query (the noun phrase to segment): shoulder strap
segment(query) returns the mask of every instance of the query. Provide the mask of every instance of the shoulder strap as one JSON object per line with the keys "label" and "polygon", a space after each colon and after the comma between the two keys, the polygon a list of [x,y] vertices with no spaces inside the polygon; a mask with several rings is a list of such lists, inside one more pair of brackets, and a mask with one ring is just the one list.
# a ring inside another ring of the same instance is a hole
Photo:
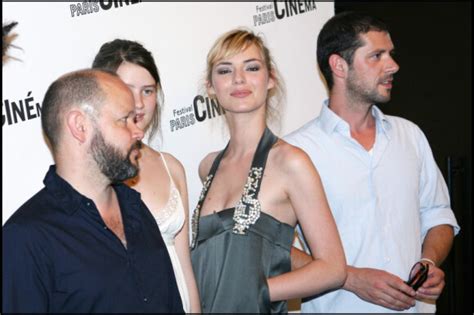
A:
{"label": "shoulder strap", "polygon": [[200,197],[196,206],[193,213],[191,222],[192,236],[190,248],[194,249],[196,245],[197,238],[199,231],[199,221],[201,208],[204,201],[206,197],[215,174],[221,161],[224,154],[228,147],[229,143],[228,143],[224,150],[219,153],[215,159],[207,176],[203,184],[203,188],[202,188]]}
{"label": "shoulder strap", "polygon": [[239,235],[245,235],[250,227],[258,221],[261,211],[261,206],[258,197],[260,186],[269,152],[273,145],[278,139],[268,128],[266,128],[260,140],[253,158],[252,164],[248,174],[247,182],[246,182],[242,196],[235,208],[233,216],[234,225],[233,229],[233,233]]}
{"label": "shoulder strap", "polygon": [[[250,171],[249,172],[249,176],[252,176],[252,170],[261,169],[261,174],[263,174],[265,168],[268,155],[273,145],[278,141],[278,137],[273,134],[271,130],[267,127],[264,132],[255,152]],[[255,177],[256,181],[254,192],[256,198],[258,195],[260,188],[261,181],[263,176]]]}
{"label": "shoulder strap", "polygon": [[214,161],[208,174],[208,176],[211,175],[215,175],[216,171],[217,171],[218,167],[219,166],[223,156],[225,153],[229,145],[229,142],[224,149],[218,154],[214,160]]}
{"label": "shoulder strap", "polygon": [[217,155],[206,178],[201,196],[198,202],[198,206],[201,207],[206,197],[213,180],[213,179],[222,159],[222,158],[228,147],[229,143],[228,143],[224,149]]}
{"label": "shoulder strap", "polygon": [[166,170],[168,175],[170,179],[170,181],[173,185],[174,184],[173,177],[172,179],[171,173],[169,169],[163,154],[162,152],[159,152],[160,155]]}

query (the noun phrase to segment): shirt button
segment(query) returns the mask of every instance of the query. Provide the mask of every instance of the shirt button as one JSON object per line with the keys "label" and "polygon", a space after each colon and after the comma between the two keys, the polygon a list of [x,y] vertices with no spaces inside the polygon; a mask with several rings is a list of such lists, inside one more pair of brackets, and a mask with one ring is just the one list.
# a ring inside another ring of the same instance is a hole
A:
{"label": "shirt button", "polygon": [[143,300],[146,304],[148,301],[147,297],[144,297]]}
{"label": "shirt button", "polygon": [[91,204],[92,203],[88,202],[86,204],[89,208]]}
{"label": "shirt button", "polygon": [[103,227],[105,231],[106,229],[107,231],[108,227],[104,225]]}

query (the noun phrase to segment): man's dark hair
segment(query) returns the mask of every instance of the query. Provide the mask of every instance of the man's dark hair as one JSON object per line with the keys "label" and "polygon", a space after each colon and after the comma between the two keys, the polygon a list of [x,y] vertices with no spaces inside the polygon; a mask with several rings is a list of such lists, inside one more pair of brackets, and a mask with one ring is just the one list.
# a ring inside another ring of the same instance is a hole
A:
{"label": "man's dark hair", "polygon": [[319,34],[317,41],[317,60],[321,71],[327,83],[329,90],[333,87],[333,81],[332,72],[329,63],[329,58],[332,54],[336,54],[342,57],[350,66],[353,61],[353,56],[356,50],[364,45],[364,41],[360,38],[360,34],[364,34],[372,31],[389,32],[388,26],[384,22],[377,18],[361,12],[357,12],[347,11],[334,16],[326,22]]}
{"label": "man's dark hair", "polygon": [[[100,106],[105,99],[106,95],[98,81],[97,75],[101,71],[87,69],[69,73],[59,78],[50,85],[45,95],[42,106],[42,111],[41,120],[43,130],[51,145],[54,154],[57,150],[61,135],[61,125],[64,118],[64,113],[73,106],[79,106],[87,104],[91,105],[96,109]],[[108,74],[116,76],[113,72]]]}

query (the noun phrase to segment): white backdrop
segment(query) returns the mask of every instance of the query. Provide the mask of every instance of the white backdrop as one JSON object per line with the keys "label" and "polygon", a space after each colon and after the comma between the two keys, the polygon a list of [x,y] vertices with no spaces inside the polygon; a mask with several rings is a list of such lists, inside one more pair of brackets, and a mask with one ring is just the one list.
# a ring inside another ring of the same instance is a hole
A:
{"label": "white backdrop", "polygon": [[[297,128],[319,113],[322,101],[326,98],[326,92],[317,72],[315,56],[317,35],[322,26],[334,13],[334,3],[293,0],[281,2],[163,3],[130,1],[65,2],[2,2],[4,23],[17,20],[18,24],[12,31],[18,35],[12,43],[22,49],[11,49],[8,54],[20,60],[11,59],[3,65],[2,101],[2,201],[3,223],[27,200],[43,187],[43,177],[53,160],[43,138],[40,120],[42,99],[49,84],[64,73],[91,66],[94,56],[104,42],[119,38],[139,41],[153,53],[161,76],[165,99],[162,121],[162,142],[158,139],[150,144],[157,149],[170,152],[183,163],[187,174],[191,212],[202,189],[197,170],[199,162],[208,152],[222,149],[227,141],[223,117],[216,113],[209,115],[205,102],[193,100],[203,92],[201,85],[205,69],[206,54],[216,38],[223,33],[238,26],[245,26],[263,34],[286,84],[287,104],[281,110],[281,128],[273,131],[282,136]],[[206,112],[206,119],[198,121],[195,116],[203,117]]]}

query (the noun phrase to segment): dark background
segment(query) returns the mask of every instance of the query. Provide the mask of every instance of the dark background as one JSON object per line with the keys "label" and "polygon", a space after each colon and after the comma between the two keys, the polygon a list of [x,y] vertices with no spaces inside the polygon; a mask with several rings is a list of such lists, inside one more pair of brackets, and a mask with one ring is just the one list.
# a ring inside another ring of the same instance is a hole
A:
{"label": "dark background", "polygon": [[472,58],[471,31],[471,2],[343,2],[335,0],[335,13],[348,10],[363,11],[379,17],[389,25],[396,52],[395,59],[400,64],[400,70],[395,76],[392,100],[381,108],[385,113],[404,117],[419,125],[427,137],[438,165],[442,172],[450,189],[452,207],[461,228],[460,234],[456,237],[450,254],[442,266],[446,274],[446,286],[437,303],[437,313],[472,313],[472,194],[471,107],[471,62]]}

